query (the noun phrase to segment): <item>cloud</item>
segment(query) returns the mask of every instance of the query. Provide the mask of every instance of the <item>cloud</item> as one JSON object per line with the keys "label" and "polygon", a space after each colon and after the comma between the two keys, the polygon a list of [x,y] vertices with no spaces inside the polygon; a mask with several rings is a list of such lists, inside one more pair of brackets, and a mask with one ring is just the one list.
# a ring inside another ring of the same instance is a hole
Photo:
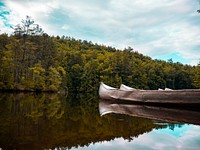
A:
{"label": "cloud", "polygon": [[187,59],[189,64],[197,64],[200,56],[196,55],[200,48],[200,30],[199,25],[200,19],[199,15],[196,11],[198,8],[198,0],[189,0],[162,0],[164,1],[152,0],[147,1],[145,0],[100,0],[75,0],[48,0],[42,1],[38,0],[32,1],[21,0],[15,1],[10,1],[2,0],[10,14],[6,17],[9,24],[16,24],[27,15],[32,16],[35,21],[43,27],[44,31],[51,35],[65,35],[80,39],[85,39],[96,43],[108,45],[121,49],[130,46],[144,54],[154,58],[160,58],[169,54],[175,53],[179,53],[180,59]]}
{"label": "cloud", "polygon": [[[54,1],[47,2],[49,1],[30,1],[20,0],[18,1],[3,1],[6,7],[7,7],[7,11],[9,11],[9,15],[7,17],[7,22],[12,25],[16,25],[22,22],[21,21],[23,18],[24,20],[27,15],[32,17],[35,21],[35,22],[40,24],[43,28],[47,29],[46,32],[48,32],[48,30],[51,30],[52,25],[48,24],[49,18],[52,11],[58,7]],[[11,32],[11,29],[10,30]]]}
{"label": "cloud", "polygon": [[63,30],[68,30],[69,28],[70,27],[66,24],[65,23],[62,27]]}
{"label": "cloud", "polygon": [[[130,141],[127,141],[122,138],[117,138],[108,142],[109,141],[105,141],[100,143],[91,144],[87,147],[78,147],[78,149],[92,149],[97,150],[106,149],[104,150],[114,149],[118,150],[123,149],[127,150],[132,149],[138,150],[139,149],[151,150],[156,149],[168,150],[169,149],[199,149],[200,143],[199,144],[200,135],[198,134],[200,130],[199,126],[191,125],[184,125],[180,128],[176,128],[172,130],[168,128],[162,129],[155,129],[149,133],[145,133],[141,135],[138,137],[133,137],[133,140],[129,142]],[[71,148],[74,149],[76,148]]]}
{"label": "cloud", "polygon": [[7,21],[7,15],[8,17],[9,13],[6,9],[5,5],[4,4],[0,2],[0,32],[5,33],[3,32],[8,33],[9,29],[9,24],[7,23],[8,19]]}
{"label": "cloud", "polygon": [[[99,150],[103,149],[107,150],[112,149],[118,150],[125,149],[123,150],[138,149],[143,149],[147,150],[160,149],[164,150],[173,149],[198,149],[200,145],[200,138],[199,131],[200,133],[200,128],[199,126],[191,125],[183,125],[183,126],[179,128],[177,127],[173,130],[169,129],[169,126],[168,128],[160,129],[155,129],[148,133],[145,133],[137,137],[133,137],[133,140],[131,141],[124,140],[123,138],[117,138],[113,140],[109,141],[99,142],[100,143],[91,144],[88,146],[82,147],[78,147],[78,149],[83,149],[81,150],[88,149]],[[74,149],[76,148],[72,148],[72,150]]]}

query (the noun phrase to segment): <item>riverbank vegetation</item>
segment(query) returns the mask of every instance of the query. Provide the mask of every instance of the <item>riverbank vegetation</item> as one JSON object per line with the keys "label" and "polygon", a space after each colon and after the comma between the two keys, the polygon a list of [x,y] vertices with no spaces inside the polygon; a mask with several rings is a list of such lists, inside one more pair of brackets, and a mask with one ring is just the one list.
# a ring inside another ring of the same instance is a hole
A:
{"label": "riverbank vegetation", "polygon": [[149,57],[141,54],[129,47],[123,50],[118,50],[112,47],[96,44],[83,40],[77,40],[73,38],[65,36],[61,37],[57,36],[57,37],[50,36],[46,34],[30,36],[32,35],[25,35],[27,36],[0,34],[0,90],[15,90],[38,91],[47,91],[70,90],[80,92],[91,92],[97,90],[101,81],[102,81],[109,85],[118,86],[122,83],[136,88],[147,89],[155,89],[168,87],[174,89],[199,88],[199,78],[200,74],[199,65],[196,66],[184,65],[180,63],[174,63],[170,61],[153,60]]}

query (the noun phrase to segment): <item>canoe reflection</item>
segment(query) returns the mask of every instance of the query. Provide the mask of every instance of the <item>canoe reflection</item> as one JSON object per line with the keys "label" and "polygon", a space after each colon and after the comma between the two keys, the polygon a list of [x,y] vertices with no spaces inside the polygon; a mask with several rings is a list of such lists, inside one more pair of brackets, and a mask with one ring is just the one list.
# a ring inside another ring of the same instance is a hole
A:
{"label": "canoe reflection", "polygon": [[149,119],[162,121],[170,123],[186,123],[200,125],[200,120],[199,115],[200,117],[200,111],[196,110],[192,110],[177,108],[162,107],[152,106],[131,104],[115,102],[101,99],[99,103],[99,111],[101,116],[111,113],[122,114],[124,114],[132,116],[147,118]]}

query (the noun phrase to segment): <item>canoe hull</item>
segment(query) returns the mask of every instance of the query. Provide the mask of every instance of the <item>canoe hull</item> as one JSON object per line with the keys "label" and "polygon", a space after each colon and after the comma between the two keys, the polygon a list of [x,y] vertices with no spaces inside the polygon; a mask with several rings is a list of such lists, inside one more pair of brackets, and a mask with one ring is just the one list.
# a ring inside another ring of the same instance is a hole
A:
{"label": "canoe hull", "polygon": [[105,84],[101,83],[99,90],[99,95],[101,99],[121,100],[125,101],[129,101],[133,102],[151,104],[151,103],[158,104],[170,104],[189,105],[199,105],[200,103],[200,90],[196,89],[188,90],[170,90],[166,91],[156,90],[138,90],[126,91],[118,89],[112,89],[106,88]]}

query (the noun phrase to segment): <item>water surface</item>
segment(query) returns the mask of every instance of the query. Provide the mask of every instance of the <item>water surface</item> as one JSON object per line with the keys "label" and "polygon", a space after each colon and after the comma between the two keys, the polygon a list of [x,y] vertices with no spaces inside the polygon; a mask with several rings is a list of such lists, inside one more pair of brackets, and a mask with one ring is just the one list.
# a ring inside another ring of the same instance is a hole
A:
{"label": "water surface", "polygon": [[175,123],[163,121],[159,121],[154,119],[149,119],[142,117],[136,117],[125,114],[110,113],[103,116],[100,115],[99,110],[99,103],[100,101],[98,97],[94,95],[70,95],[66,96],[59,94],[37,94],[31,93],[27,94],[23,93],[13,94],[0,93],[0,148],[5,149],[84,149],[161,149],[200,149],[200,126],[197,124],[185,123]]}

